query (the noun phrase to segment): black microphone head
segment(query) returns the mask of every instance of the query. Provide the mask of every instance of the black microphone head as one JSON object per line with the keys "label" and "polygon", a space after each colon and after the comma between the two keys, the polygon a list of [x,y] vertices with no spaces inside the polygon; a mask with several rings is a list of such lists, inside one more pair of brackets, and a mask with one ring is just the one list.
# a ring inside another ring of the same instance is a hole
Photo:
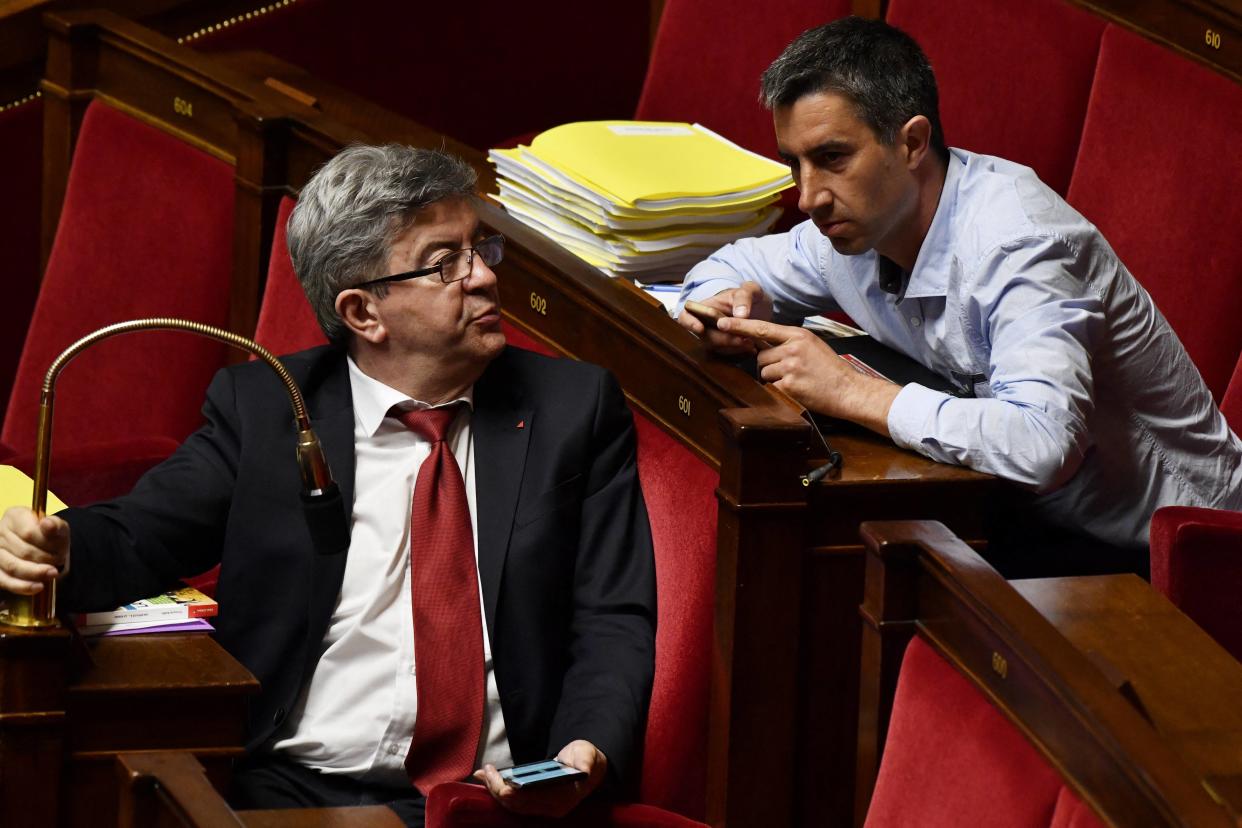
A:
{"label": "black microphone head", "polygon": [[348,549],[350,542],[350,526],[339,488],[333,481],[324,489],[314,493],[302,491],[300,495],[304,514],[313,545],[317,554],[328,555],[343,553]]}

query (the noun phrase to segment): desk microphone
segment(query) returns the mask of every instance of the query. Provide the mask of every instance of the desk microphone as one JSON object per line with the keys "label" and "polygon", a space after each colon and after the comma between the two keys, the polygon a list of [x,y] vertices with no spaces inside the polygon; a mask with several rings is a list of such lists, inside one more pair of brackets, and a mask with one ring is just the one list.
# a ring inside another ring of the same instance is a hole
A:
{"label": "desk microphone", "polygon": [[[302,485],[301,502],[317,554],[334,554],[345,551],[349,544],[349,530],[339,489],[334,481],[317,436],[313,431],[302,394],[284,365],[266,349],[246,337],[201,323],[174,318],[161,317],[127,321],[107,326],[85,336],[71,345],[56,358],[47,371],[41,391],[36,450],[32,510],[40,519],[46,512],[55,380],[65,365],[82,351],[99,341],[121,334],[149,330],[178,330],[200,335],[249,352],[272,368],[285,386],[292,406],[297,434],[296,452]],[[23,627],[51,627],[59,624],[56,614],[56,583],[54,579],[44,590],[32,596],[10,596],[8,615],[0,616],[0,623]]]}

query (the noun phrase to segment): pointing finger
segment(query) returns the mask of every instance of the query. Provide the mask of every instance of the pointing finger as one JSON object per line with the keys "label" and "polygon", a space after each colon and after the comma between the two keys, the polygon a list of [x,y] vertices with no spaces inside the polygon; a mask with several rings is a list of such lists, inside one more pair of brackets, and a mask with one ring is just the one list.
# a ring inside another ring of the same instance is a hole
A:
{"label": "pointing finger", "polygon": [[732,318],[721,319],[718,325],[719,329],[734,335],[745,336],[760,342],[769,347],[780,344],[788,340],[798,329],[759,320]]}

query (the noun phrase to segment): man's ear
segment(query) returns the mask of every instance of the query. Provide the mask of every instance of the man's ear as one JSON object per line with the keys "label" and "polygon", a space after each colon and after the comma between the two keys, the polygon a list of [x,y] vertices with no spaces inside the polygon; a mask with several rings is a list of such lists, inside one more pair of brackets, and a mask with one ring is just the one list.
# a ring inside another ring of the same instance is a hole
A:
{"label": "man's ear", "polygon": [[363,289],[348,289],[339,293],[335,301],[335,309],[345,325],[354,335],[374,344],[382,343],[387,337],[386,328],[381,320],[373,295]]}
{"label": "man's ear", "polygon": [[904,124],[900,131],[899,140],[906,153],[908,169],[913,170],[918,168],[930,152],[931,126],[929,119],[923,115],[916,115]]}

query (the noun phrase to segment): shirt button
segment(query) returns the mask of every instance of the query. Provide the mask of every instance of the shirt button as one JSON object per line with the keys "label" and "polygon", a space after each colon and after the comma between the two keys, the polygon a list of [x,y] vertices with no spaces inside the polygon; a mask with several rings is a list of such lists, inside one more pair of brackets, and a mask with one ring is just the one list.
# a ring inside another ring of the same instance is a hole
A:
{"label": "shirt button", "polygon": [[913,327],[917,328],[921,326],[921,319],[918,317],[910,317],[910,323]]}
{"label": "shirt button", "polygon": [[390,744],[387,749],[389,754],[394,755],[399,755],[400,749],[397,744]]}

